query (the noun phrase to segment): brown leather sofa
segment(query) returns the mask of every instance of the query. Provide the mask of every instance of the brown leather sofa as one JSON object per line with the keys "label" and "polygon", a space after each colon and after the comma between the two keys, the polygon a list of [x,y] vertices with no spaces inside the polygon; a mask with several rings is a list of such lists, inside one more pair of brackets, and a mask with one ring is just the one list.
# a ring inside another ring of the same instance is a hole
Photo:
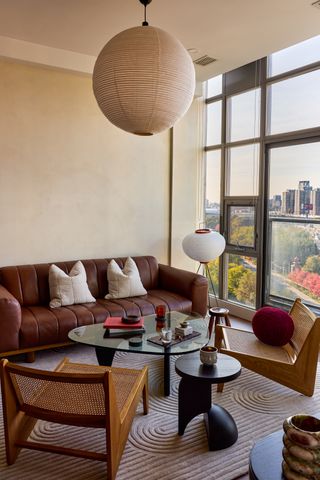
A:
{"label": "brown leather sofa", "polygon": [[[140,315],[154,314],[156,305],[165,304],[168,310],[177,310],[183,312],[194,311],[205,317],[207,307],[208,281],[201,275],[160,264],[151,256],[133,257],[137,265],[142,282],[147,292],[145,296],[113,300],[103,299],[108,291],[107,273],[108,259],[81,260],[86,270],[88,286],[97,302],[50,309],[49,305],[50,297],[49,292],[48,275],[50,263],[42,264],[1,267],[0,273],[0,357],[27,352],[29,361],[33,361],[35,351],[69,344],[68,331],[79,326],[103,322],[107,316]],[[75,261],[53,262],[68,274]],[[116,258],[117,263],[123,268],[126,258]]]}

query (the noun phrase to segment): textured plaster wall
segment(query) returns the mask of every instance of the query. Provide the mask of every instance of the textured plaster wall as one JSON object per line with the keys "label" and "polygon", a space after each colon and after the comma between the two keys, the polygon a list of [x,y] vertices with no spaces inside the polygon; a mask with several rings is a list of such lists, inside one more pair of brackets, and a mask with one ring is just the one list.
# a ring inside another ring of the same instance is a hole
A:
{"label": "textured plaster wall", "polygon": [[0,265],[9,265],[72,259],[148,254],[155,255],[159,261],[167,263],[169,239],[169,132],[150,137],[137,137],[121,131],[109,123],[99,110],[92,93],[90,77],[84,75],[1,60],[0,69]]}

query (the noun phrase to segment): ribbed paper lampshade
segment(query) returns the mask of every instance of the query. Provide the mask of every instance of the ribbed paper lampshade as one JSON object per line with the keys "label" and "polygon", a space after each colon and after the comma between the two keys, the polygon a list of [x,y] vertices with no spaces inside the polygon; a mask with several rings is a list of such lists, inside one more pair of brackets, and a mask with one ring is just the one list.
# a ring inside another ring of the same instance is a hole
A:
{"label": "ribbed paper lampshade", "polygon": [[186,254],[191,258],[202,263],[207,263],[212,260],[213,260],[221,255],[225,248],[226,243],[224,237],[219,233],[213,230],[209,229],[198,229],[193,233],[189,234],[183,239],[182,244],[183,249]]}
{"label": "ribbed paper lampshade", "polygon": [[93,74],[93,91],[99,106],[106,117],[116,126],[128,132],[140,135],[152,135],[172,127],[176,121],[184,115],[192,102],[195,86],[195,71],[190,55],[178,40],[163,30],[150,26],[140,26],[125,30],[113,37],[103,48],[96,61]]}

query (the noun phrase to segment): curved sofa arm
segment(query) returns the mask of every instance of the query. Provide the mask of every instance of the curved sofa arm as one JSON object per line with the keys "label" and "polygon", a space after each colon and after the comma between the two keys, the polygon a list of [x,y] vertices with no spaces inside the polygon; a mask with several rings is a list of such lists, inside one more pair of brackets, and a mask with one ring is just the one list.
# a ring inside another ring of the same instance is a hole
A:
{"label": "curved sofa arm", "polygon": [[208,282],[207,278],[201,275],[188,271],[165,265],[159,263],[159,287],[163,289],[177,293],[191,300],[192,302],[192,311],[198,313],[204,317],[207,313],[208,291]]}
{"label": "curved sofa arm", "polygon": [[6,352],[11,350],[15,350],[19,348],[19,333],[21,325],[21,307],[18,301],[4,286],[0,285],[0,329],[1,333],[0,338],[0,352]]}

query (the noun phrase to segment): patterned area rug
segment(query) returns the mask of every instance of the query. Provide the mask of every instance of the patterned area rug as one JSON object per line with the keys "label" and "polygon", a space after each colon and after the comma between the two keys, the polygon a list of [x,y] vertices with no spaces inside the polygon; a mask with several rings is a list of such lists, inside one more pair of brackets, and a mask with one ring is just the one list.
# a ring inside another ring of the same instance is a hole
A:
{"label": "patterned area rug", "polygon": [[[316,392],[312,398],[301,395],[244,369],[238,379],[225,385],[225,392],[217,394],[214,387],[212,393],[213,401],[221,405],[229,411],[236,421],[239,432],[239,439],[232,447],[216,452],[208,451],[205,429],[202,414],[191,421],[182,437],[177,435],[177,393],[180,378],[174,372],[174,358],[172,358],[172,393],[170,397],[163,397],[162,366],[162,358],[157,356],[119,353],[115,356],[114,365],[124,367],[139,368],[145,364],[149,366],[150,413],[143,417],[140,405],[118,471],[117,480],[189,480],[201,480],[205,477],[214,480],[233,480],[248,471],[248,463],[249,453],[254,441],[265,435],[281,429],[283,420],[290,415],[302,412],[314,414],[319,410],[320,382],[318,377]],[[5,480],[106,480],[106,471],[104,463],[29,450],[22,450],[15,464],[9,467],[6,465],[2,418],[1,416],[0,435],[0,479]],[[57,425],[39,421],[32,440],[49,441],[64,445],[103,451],[104,434],[97,429],[84,429]],[[78,345],[70,348],[38,353],[36,362],[32,366],[52,370],[65,355],[74,361],[86,363],[97,363],[93,348]]]}

